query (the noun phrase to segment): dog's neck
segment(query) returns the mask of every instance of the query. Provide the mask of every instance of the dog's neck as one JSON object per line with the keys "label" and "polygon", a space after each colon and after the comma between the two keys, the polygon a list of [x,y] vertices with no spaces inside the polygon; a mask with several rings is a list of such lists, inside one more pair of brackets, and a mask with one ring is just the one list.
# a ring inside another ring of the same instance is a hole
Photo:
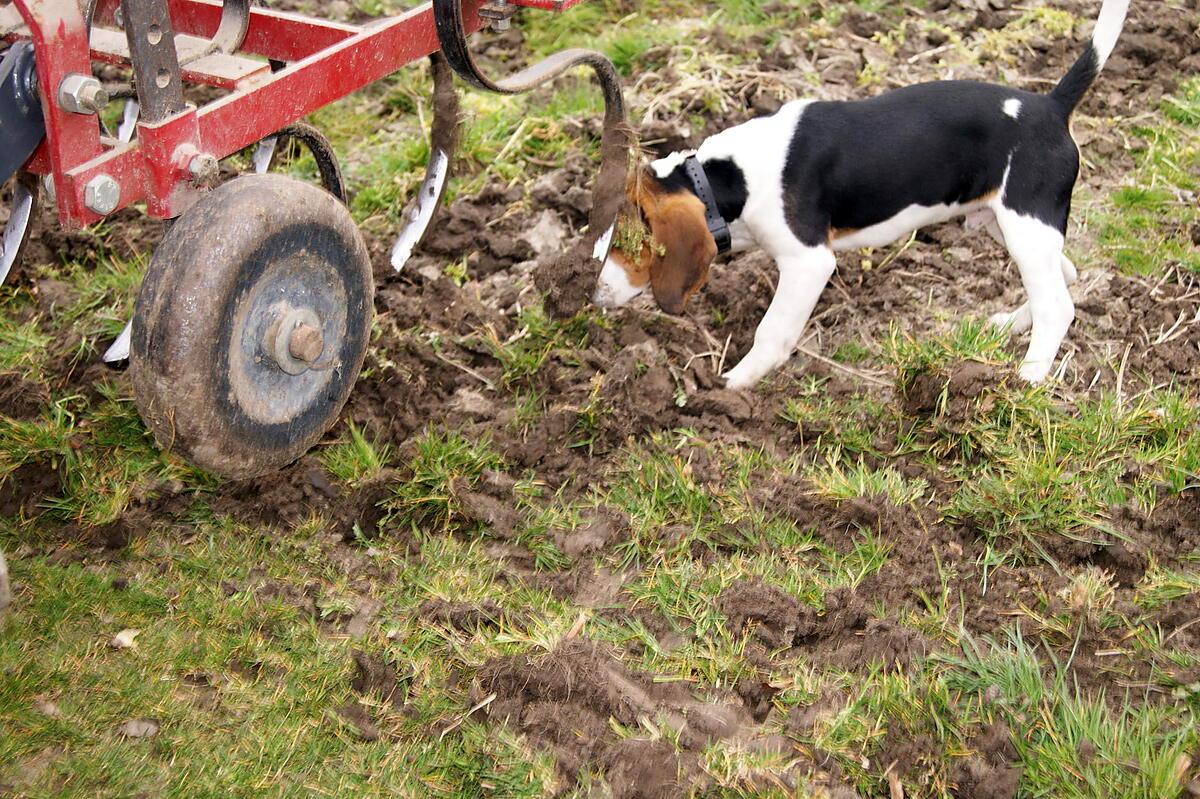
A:
{"label": "dog's neck", "polygon": [[[741,170],[729,159],[701,160],[717,207],[726,222],[731,224],[742,216],[747,197],[746,182]],[[692,181],[686,173],[684,162],[694,152],[677,152],[655,162],[652,166],[656,175],[668,192],[684,191],[695,194]]]}

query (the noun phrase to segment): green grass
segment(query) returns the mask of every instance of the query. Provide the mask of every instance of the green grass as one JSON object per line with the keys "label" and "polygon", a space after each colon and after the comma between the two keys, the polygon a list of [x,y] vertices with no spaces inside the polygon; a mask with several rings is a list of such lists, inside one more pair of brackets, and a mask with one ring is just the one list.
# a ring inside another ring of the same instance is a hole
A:
{"label": "green grass", "polygon": [[1200,136],[1197,131],[1200,121],[1200,81],[1192,77],[1181,84],[1176,94],[1162,100],[1159,119],[1154,126],[1138,126],[1134,131],[1141,143],[1135,154],[1139,166],[1130,177],[1130,184],[1112,193],[1105,209],[1099,215],[1099,237],[1105,251],[1123,271],[1143,275],[1158,275],[1173,267],[1200,273],[1200,253],[1193,242],[1200,215],[1194,200],[1195,191],[1200,190]]}
{"label": "green grass", "polygon": [[340,481],[347,483],[359,483],[378,476],[389,462],[392,448],[389,444],[370,440],[358,426],[351,423],[347,425],[348,439],[321,450],[321,459],[327,471]]}

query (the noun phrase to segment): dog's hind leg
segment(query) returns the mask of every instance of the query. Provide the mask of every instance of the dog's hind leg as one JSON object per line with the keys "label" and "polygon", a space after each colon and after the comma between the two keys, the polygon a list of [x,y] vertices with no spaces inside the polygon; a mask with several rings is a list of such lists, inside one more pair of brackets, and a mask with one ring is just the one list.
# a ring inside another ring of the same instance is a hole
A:
{"label": "dog's hind leg", "polygon": [[1005,246],[1004,238],[993,211],[989,208],[983,208],[967,214],[964,220],[964,229],[971,231],[983,229],[1000,245]]}
{"label": "dog's hind leg", "polygon": [[[1020,376],[1030,382],[1040,382],[1048,375],[1075,314],[1074,305],[1067,287],[1067,277],[1076,275],[1075,267],[1063,255],[1063,235],[1055,228],[1031,216],[1023,215],[997,204],[996,215],[1008,248],[1017,265],[1028,296],[1031,334],[1028,350],[1019,370]],[[1019,308],[1015,315],[1022,314]]]}

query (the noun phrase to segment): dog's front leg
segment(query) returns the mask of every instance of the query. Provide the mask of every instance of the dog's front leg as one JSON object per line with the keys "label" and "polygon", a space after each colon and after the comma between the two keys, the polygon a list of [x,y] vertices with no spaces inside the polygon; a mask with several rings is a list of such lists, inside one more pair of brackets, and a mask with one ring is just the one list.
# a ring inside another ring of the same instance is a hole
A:
{"label": "dog's front leg", "polygon": [[807,247],[776,258],[779,274],[778,285],[768,309],[756,330],[754,343],[750,351],[734,368],[723,375],[730,389],[752,388],[762,377],[787,361],[799,341],[802,332],[824,288],[834,272],[836,261],[832,250],[824,247]]}

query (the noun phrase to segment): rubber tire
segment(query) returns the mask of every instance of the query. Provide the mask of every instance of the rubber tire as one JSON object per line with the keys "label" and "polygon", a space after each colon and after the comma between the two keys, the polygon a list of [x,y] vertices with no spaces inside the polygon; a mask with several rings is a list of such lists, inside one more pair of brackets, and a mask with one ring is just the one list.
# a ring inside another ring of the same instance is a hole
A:
{"label": "rubber tire", "polygon": [[[374,284],[367,248],[347,209],[326,190],[282,175],[245,175],[220,186],[199,201],[172,225],[151,260],[137,299],[131,339],[130,370],[137,407],[161,448],[179,453],[198,466],[222,477],[238,479],[264,475],[292,462],[313,446],[337,419],[359,373],[370,337]],[[288,376],[256,348],[253,328],[267,285],[278,291],[276,284],[297,287],[326,310],[321,322],[327,344],[318,364],[328,359],[333,367]],[[329,342],[342,342],[335,355]]]}

